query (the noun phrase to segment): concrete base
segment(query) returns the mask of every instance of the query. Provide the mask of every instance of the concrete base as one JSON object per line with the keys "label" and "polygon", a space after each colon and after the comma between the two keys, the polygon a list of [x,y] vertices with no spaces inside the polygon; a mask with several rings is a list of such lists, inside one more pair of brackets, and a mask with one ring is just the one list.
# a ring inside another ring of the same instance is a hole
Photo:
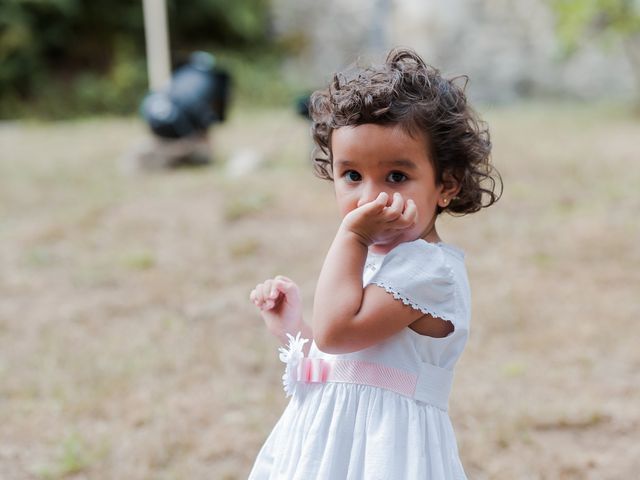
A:
{"label": "concrete base", "polygon": [[211,146],[208,134],[199,134],[183,138],[175,139],[169,139],[151,135],[137,144],[121,158],[121,169],[127,173],[135,173],[187,166],[195,166],[209,164],[211,160]]}

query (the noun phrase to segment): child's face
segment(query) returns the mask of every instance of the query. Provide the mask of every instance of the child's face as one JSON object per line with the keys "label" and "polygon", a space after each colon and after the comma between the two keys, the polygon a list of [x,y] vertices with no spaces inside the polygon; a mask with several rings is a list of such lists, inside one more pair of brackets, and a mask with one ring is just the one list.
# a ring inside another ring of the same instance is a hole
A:
{"label": "child's face", "polygon": [[444,206],[448,200],[441,184],[437,184],[433,164],[430,158],[426,141],[422,136],[412,137],[397,125],[385,126],[373,124],[364,124],[353,127],[342,127],[333,131],[331,144],[333,157],[333,170],[335,191],[340,212],[343,217],[356,208],[375,199],[380,192],[386,192],[392,199],[394,192],[399,192],[405,200],[412,199],[417,207],[417,221],[415,226],[402,232],[401,236],[390,244],[373,246],[374,250],[380,253],[386,253],[400,243],[421,238],[430,241],[440,240],[434,228],[437,205]]}

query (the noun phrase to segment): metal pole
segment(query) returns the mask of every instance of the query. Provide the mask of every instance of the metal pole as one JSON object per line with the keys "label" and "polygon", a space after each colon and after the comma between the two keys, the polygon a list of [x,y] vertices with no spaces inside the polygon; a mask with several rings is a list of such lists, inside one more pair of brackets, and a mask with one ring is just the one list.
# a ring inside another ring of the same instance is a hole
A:
{"label": "metal pole", "polygon": [[149,89],[152,91],[158,91],[164,89],[169,83],[171,74],[166,4],[166,0],[143,0],[143,9],[144,17]]}

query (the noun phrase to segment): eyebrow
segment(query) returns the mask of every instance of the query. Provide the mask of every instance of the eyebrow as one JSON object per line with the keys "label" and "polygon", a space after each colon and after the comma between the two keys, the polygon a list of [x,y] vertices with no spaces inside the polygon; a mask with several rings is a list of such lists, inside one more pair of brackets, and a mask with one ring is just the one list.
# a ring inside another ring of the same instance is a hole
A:
{"label": "eyebrow", "polygon": [[[417,165],[412,161],[408,159],[395,159],[397,160],[379,161],[378,165],[384,166],[404,168],[404,169],[413,170],[417,169]],[[345,168],[352,167],[357,167],[359,163],[344,159],[340,159],[335,162],[337,167]]]}

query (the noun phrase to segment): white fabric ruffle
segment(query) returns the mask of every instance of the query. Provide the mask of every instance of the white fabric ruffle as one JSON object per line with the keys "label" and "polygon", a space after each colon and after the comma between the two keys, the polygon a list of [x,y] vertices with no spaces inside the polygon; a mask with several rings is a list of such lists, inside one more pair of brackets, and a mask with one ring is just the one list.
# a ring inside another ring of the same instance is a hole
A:
{"label": "white fabric ruffle", "polygon": [[329,383],[323,385],[301,384],[279,421],[265,443],[249,476],[249,480],[297,480],[320,479],[369,480],[461,480],[467,478],[459,460],[455,437],[448,415],[440,409],[414,401],[383,389],[362,385]]}

